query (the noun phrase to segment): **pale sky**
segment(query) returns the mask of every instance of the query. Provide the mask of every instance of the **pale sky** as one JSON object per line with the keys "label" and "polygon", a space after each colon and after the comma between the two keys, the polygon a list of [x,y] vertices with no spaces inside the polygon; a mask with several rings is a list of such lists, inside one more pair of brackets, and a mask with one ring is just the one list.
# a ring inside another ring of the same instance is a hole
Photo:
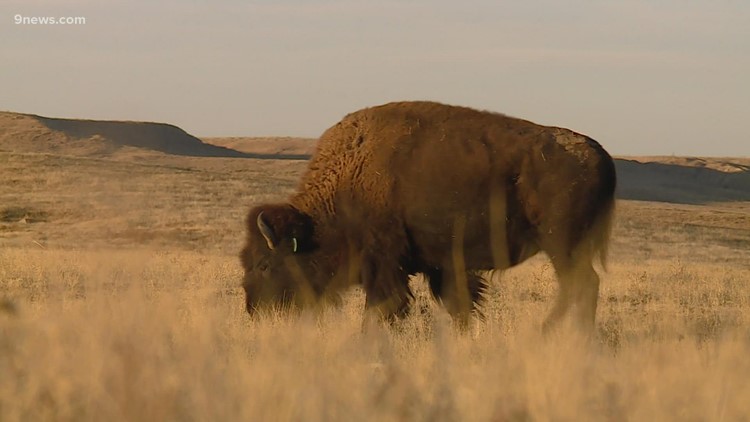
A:
{"label": "pale sky", "polygon": [[[351,110],[397,100],[427,99],[501,112],[540,123],[567,127],[599,140],[612,154],[750,156],[750,0],[665,0],[389,1],[299,0],[295,1],[185,0],[181,1],[3,0],[0,4],[0,109],[58,117],[158,121],[174,124],[197,136],[317,136]],[[15,16],[84,16],[86,25],[16,25]]]}

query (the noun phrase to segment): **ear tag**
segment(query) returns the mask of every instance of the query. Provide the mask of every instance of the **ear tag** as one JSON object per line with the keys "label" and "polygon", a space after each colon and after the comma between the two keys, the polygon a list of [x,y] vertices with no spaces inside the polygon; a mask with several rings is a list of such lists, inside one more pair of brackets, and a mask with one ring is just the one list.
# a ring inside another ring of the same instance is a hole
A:
{"label": "ear tag", "polygon": [[293,252],[296,253],[298,249],[298,245],[297,240],[296,238],[292,238],[293,248]]}

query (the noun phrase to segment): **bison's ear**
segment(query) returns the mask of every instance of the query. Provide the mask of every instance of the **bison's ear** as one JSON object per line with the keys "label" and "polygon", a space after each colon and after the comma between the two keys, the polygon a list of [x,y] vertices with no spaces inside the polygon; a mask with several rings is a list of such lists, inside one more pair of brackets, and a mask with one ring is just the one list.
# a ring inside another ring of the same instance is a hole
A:
{"label": "bison's ear", "polygon": [[266,242],[269,249],[275,251],[280,249],[284,252],[303,253],[314,249],[313,236],[313,223],[310,217],[287,204],[279,205],[265,205],[261,209],[250,211],[248,224],[254,224]]}
{"label": "bison's ear", "polygon": [[278,242],[277,236],[275,234],[272,228],[264,218],[263,212],[259,212],[257,219],[257,225],[262,235],[265,239],[269,248],[269,249],[273,250]]}

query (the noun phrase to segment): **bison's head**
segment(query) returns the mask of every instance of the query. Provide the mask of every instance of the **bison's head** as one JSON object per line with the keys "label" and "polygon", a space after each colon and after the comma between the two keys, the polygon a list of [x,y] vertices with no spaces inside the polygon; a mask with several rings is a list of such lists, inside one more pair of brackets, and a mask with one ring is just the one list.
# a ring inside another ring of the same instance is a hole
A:
{"label": "bison's head", "polygon": [[314,226],[311,218],[288,204],[280,205],[265,205],[254,208],[249,213],[247,223],[247,243],[240,256],[245,272],[243,286],[246,296],[246,309],[250,313],[263,308],[286,307],[301,307],[317,302],[323,293],[320,282],[315,282],[321,271],[314,237]]}

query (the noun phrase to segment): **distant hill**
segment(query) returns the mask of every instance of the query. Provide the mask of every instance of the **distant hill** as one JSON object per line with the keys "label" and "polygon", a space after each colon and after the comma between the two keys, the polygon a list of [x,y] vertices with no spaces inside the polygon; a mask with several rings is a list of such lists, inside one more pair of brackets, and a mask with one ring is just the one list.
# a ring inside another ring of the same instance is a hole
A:
{"label": "distant hill", "polygon": [[750,201],[750,158],[708,158],[686,157],[623,157],[615,159],[618,181],[617,193],[619,198],[626,199],[695,204],[724,201]]}
{"label": "distant hill", "polygon": [[619,158],[635,161],[642,163],[656,163],[680,166],[683,167],[695,167],[715,170],[726,173],[736,173],[750,171],[750,157],[700,157],[678,156],[631,156]]}
{"label": "distant hill", "polygon": [[108,121],[50,118],[36,115],[7,112],[0,112],[0,150],[20,152],[41,152],[77,155],[95,156],[112,154],[121,150],[135,148],[175,155],[199,157],[227,157],[264,158],[234,150],[230,148],[205,143],[196,137],[175,126],[163,123],[124,121]]}

